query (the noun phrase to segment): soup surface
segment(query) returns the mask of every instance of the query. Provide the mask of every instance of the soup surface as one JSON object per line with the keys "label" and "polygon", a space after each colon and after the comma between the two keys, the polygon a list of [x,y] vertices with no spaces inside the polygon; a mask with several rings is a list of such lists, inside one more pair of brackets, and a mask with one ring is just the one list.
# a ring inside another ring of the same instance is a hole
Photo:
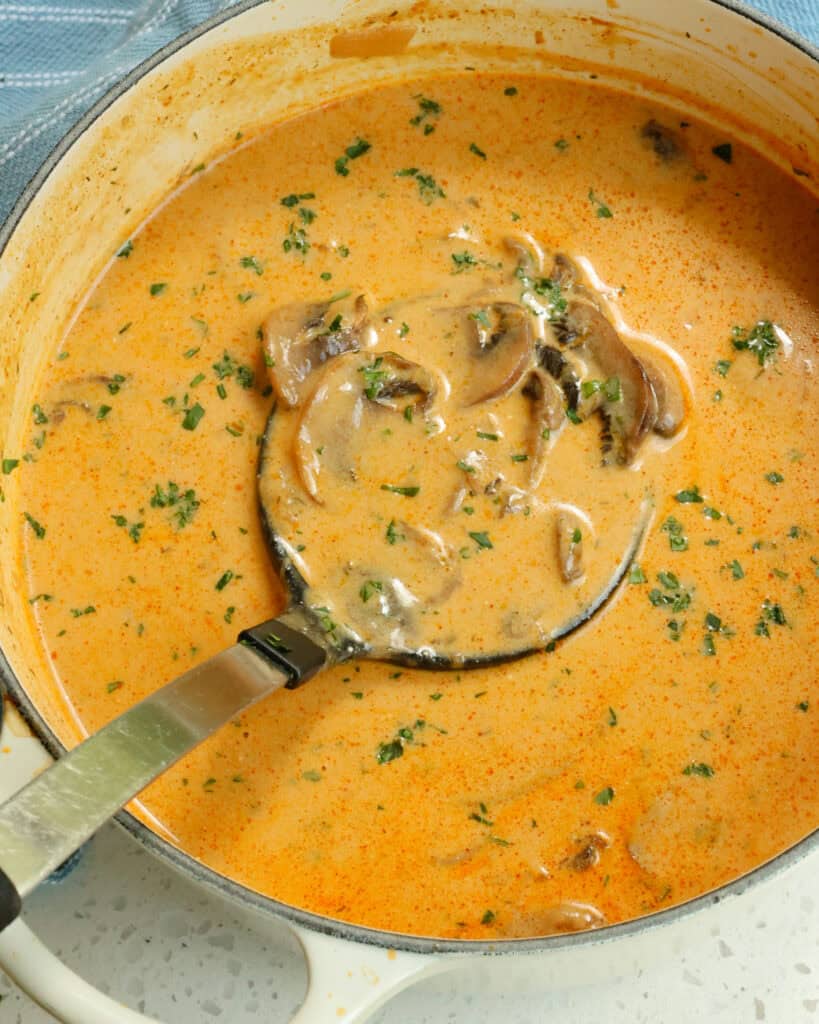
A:
{"label": "soup surface", "polygon": [[[88,732],[285,605],[285,593],[269,554],[257,504],[257,466],[263,448],[261,491],[269,521],[331,630],[340,622],[384,647],[440,651],[450,658],[546,646],[546,651],[510,664],[437,672],[367,660],[337,667],[297,691],[279,693],[226,727],[143,793],[139,814],[175,844],[244,885],[321,914],[400,932],[469,938],[536,935],[624,920],[689,898],[746,871],[811,831],[819,818],[819,698],[815,695],[818,567],[816,381],[819,238],[816,197],[761,157],[697,122],[591,83],[467,73],[382,87],[282,124],[195,173],[120,249],[81,305],[33,405],[29,448],[3,464],[22,483],[23,549],[32,614],[58,683]],[[590,623],[555,645],[550,640],[601,593],[626,558],[624,585]],[[636,559],[628,554],[646,507],[652,522]]]}

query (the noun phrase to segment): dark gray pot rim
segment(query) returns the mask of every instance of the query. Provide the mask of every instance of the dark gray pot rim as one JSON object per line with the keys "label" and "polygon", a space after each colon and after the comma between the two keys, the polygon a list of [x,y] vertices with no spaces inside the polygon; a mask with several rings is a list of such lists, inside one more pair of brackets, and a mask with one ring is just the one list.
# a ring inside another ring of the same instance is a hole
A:
{"label": "dark gray pot rim", "polygon": [[[604,944],[642,933],[650,927],[671,925],[695,913],[715,905],[773,877],[819,849],[819,827],[791,847],[751,871],[713,891],[664,910],[596,930],[538,938],[489,941],[436,939],[363,927],[308,912],[257,893],[210,869],[157,835],[130,813],[123,810],[114,819],[151,851],[194,880],[241,904],[313,931],[349,941],[424,954],[523,954]],[[13,232],[35,196],[65,154],[111,104],[168,57],[205,33],[267,0],[241,0],[236,5],[216,15],[173,40],[137,66],[105,93],[58,143],[25,188],[0,231],[0,258]],[[67,752],[28,698],[0,650],[0,677],[22,714],[50,754],[56,759]],[[707,0],[763,27],[819,63],[819,49],[774,19],[736,0]]]}

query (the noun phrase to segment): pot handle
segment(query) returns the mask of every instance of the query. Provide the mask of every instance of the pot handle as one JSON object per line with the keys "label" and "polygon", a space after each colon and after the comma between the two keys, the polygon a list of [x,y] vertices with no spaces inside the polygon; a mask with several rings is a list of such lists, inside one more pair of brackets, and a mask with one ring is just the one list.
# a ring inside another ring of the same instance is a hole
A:
{"label": "pot handle", "polygon": [[27,995],[64,1024],[160,1024],[156,1020],[135,1012],[100,992],[60,962],[40,941],[22,920],[18,918],[0,933],[0,967]]}
{"label": "pot handle", "polygon": [[[449,959],[388,949],[381,946],[355,943],[292,926],[307,958],[309,976],[307,993],[291,1024],[321,1024],[343,1018],[346,1024],[362,1024],[391,997],[421,978],[446,970],[454,964]],[[20,918],[0,932],[0,968],[32,999],[64,1024],[160,1024],[156,1019],[137,1013],[99,991],[59,961]]]}
{"label": "pot handle", "polygon": [[332,1020],[343,1020],[345,1024],[362,1024],[391,997],[421,978],[442,972],[455,965],[449,958],[419,954],[345,940],[291,925],[303,949],[308,964],[308,986],[304,1001],[290,1024],[324,1024]]}

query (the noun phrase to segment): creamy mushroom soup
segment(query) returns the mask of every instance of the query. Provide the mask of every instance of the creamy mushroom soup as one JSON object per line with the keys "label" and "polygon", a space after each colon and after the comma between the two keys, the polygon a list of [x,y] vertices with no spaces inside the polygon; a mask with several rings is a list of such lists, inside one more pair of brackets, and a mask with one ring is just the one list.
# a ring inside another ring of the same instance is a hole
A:
{"label": "creamy mushroom soup", "polygon": [[[41,381],[25,452],[5,452],[4,472],[19,474],[22,551],[33,623],[76,720],[88,732],[286,604],[265,539],[268,525],[328,634],[346,628],[382,649],[440,654],[454,667],[442,672],[374,661],[345,664],[242,715],[145,791],[135,812],[173,843],[238,882],[302,908],[377,928],[471,939],[537,935],[619,921],[684,901],[753,867],[816,828],[819,781],[816,668],[818,566],[816,386],[819,220],[809,182],[698,121],[593,83],[466,73],[384,86],[278,125],[201,168],[121,246],[87,296]],[[587,625],[559,639],[624,569],[623,585]],[[519,661],[467,670],[462,657],[517,652],[545,648]],[[651,521],[638,553],[629,554],[646,515]]]}

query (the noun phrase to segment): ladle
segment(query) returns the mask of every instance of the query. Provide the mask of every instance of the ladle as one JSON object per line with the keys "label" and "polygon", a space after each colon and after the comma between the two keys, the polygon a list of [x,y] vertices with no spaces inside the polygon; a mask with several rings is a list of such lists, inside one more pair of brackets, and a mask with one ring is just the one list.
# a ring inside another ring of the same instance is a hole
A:
{"label": "ladle", "polygon": [[436,669],[478,667],[522,657],[551,646],[590,620],[609,601],[623,579],[638,550],[649,520],[645,504],[629,544],[605,586],[588,605],[571,619],[541,630],[542,642],[526,649],[512,644],[508,649],[459,655],[456,661],[425,649],[393,651],[338,623],[327,630],[322,610],[311,606],[304,582],[288,557],[268,508],[260,508],[270,546],[291,600],[283,614],[240,633],[236,644],[214,656],[152,693],[74,748],[0,807],[0,931],[20,914],[22,899],[79,847],[113,814],[180,758],[232,718],[278,689],[298,687],[324,668],[356,658],[371,658]]}

